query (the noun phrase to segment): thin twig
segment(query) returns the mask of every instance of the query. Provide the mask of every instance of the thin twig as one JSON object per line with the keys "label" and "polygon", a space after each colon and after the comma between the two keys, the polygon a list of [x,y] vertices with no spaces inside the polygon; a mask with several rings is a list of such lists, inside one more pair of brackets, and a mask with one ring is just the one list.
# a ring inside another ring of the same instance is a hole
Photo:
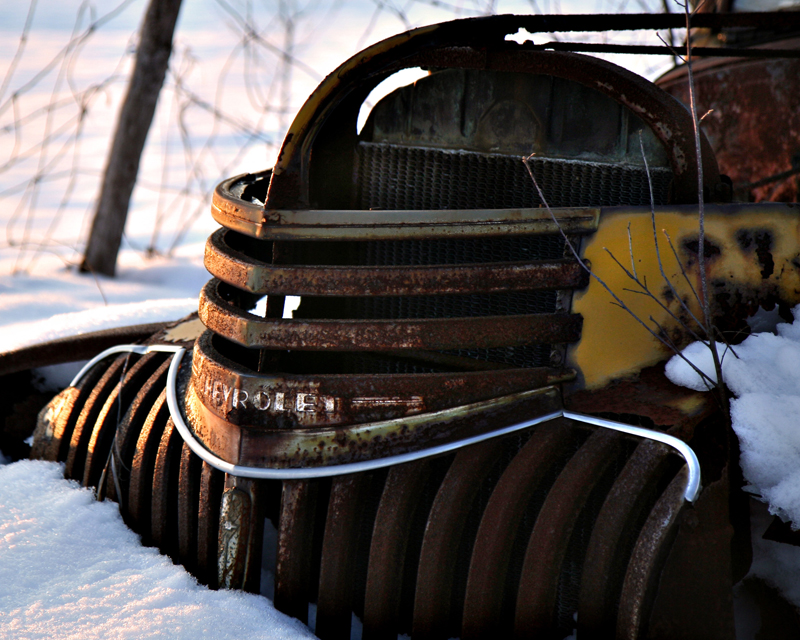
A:
{"label": "thin twig", "polygon": [[[651,176],[644,148],[642,135],[640,130],[639,138],[641,154],[644,162],[645,170],[648,182],[650,197],[650,215],[653,234],[653,240],[657,261],[661,276],[666,283],[674,297],[695,322],[708,334],[708,327],[698,319],[677,291],[664,271],[657,234],[655,215],[655,206],[653,189]],[[698,304],[701,305],[701,301],[697,299]]]}
{"label": "thin twig", "polygon": [[699,340],[701,338],[673,312],[650,290],[646,283],[646,278],[641,281],[628,271],[610,250],[604,248],[613,261],[621,268],[627,277],[640,286],[641,291],[629,289],[622,289],[647,296],[657,304],[668,314],[694,336]]}
{"label": "thin twig", "polygon": [[696,300],[700,301],[699,296],[696,291],[678,255],[670,236],[666,230],[662,228],[662,232],[665,236],[672,251],[678,265],[684,278],[691,290]]}
{"label": "thin twig", "polygon": [[631,270],[636,278],[637,275],[632,241],[631,228],[631,224],[629,220],[627,227],[627,232],[629,248],[629,253],[631,261]]}
{"label": "thin twig", "polygon": [[[660,328],[664,335],[664,342],[669,346],[671,350],[689,365],[703,380],[709,391],[713,391],[720,383],[721,379],[718,373],[715,374],[717,378],[716,380],[703,371],[687,358],[685,357],[680,349],[669,336],[669,335],[657,321],[651,315],[650,320]],[[702,341],[705,345],[710,347],[713,341]],[[718,404],[721,404],[719,399],[717,398]]]}
{"label": "thin twig", "polygon": [[705,326],[710,326],[710,305],[705,264],[705,232],[704,181],[699,122],[697,113],[696,96],[694,81],[691,40],[690,33],[690,15],[688,0],[682,4],[686,19],[687,38],[686,42],[687,52],[686,60],[689,85],[690,111],[692,117],[697,169],[698,207],[698,225],[699,229],[698,250],[698,267],[701,283],[701,301],[705,319]]}
{"label": "thin twig", "polygon": [[[739,359],[738,355],[722,331],[721,331],[716,327],[712,327],[712,331],[726,346],[726,351],[729,350],[733,353],[736,358]],[[724,354],[720,357],[724,359]]]}
{"label": "thin twig", "polygon": [[682,63],[686,63],[686,59],[678,53],[675,49],[673,44],[667,42],[660,34],[656,34],[658,38],[672,53],[674,58],[678,60]]}
{"label": "thin twig", "polygon": [[[701,283],[702,305],[704,320],[704,326],[708,328],[709,338],[708,344],[714,363],[716,375],[719,381],[719,401],[726,419],[730,419],[728,396],[723,384],[721,361],[716,346],[716,342],[713,338],[711,311],[705,262],[705,234],[704,177],[701,144],[700,121],[698,117],[696,94],[693,69],[691,36],[691,16],[688,0],[684,0],[684,4],[678,3],[684,10],[687,34],[686,42],[687,58],[687,74],[689,85],[690,111],[693,125],[697,170],[698,222],[698,270]],[[693,11],[698,12],[706,0],[701,0]]]}
{"label": "thin twig", "polygon": [[[637,322],[655,338],[670,349],[675,350],[669,341],[651,329],[636,313],[632,311],[620,297],[610,289],[603,279],[598,276],[582,259],[559,223],[548,203],[529,165],[529,161],[534,154],[523,158],[522,160],[532,180],[542,202],[565,241],[568,248],[580,266],[608,292],[613,299],[612,303],[624,310]],[[712,380],[677,350],[676,354],[701,376],[711,381]]]}

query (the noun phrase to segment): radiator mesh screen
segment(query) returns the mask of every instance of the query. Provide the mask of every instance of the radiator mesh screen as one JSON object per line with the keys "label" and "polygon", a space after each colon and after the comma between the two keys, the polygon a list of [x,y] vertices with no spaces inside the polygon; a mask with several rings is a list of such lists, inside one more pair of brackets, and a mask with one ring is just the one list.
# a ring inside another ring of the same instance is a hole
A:
{"label": "radiator mesh screen", "polygon": [[534,235],[481,238],[432,238],[420,240],[397,240],[350,243],[348,250],[349,263],[369,266],[392,265],[404,266],[425,265],[468,264],[541,260],[556,260],[564,257],[565,244],[562,235]]}
{"label": "radiator mesh screen", "polygon": [[[376,143],[359,143],[356,175],[357,203],[360,208],[407,209],[462,209],[535,207],[542,203],[520,157],[461,151],[456,152]],[[531,162],[535,177],[551,207],[586,206],[650,205],[650,198],[647,175],[643,167],[619,164],[573,160],[534,158]],[[655,204],[666,204],[672,175],[671,169],[650,167]]]}

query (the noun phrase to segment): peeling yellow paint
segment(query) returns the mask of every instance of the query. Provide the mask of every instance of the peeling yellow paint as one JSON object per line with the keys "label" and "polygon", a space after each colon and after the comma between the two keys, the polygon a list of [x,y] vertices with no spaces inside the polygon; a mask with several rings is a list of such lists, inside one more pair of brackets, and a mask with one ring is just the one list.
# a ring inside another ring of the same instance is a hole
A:
{"label": "peeling yellow paint", "polygon": [[[757,299],[772,295],[792,304],[800,303],[800,208],[795,205],[762,204],[758,205],[716,205],[708,207],[706,213],[706,240],[719,249],[719,254],[707,257],[707,270],[713,308],[715,290]],[[664,306],[677,316],[685,316],[677,300],[671,300],[659,269],[650,212],[644,208],[603,209],[596,233],[584,240],[582,255],[591,263],[593,270],[635,315],[657,331],[651,317],[683,346],[692,339],[674,318],[654,300],[627,290],[638,289],[636,285],[614,261],[612,255],[629,270],[635,269],[640,280],[645,281]],[[597,388],[615,379],[631,375],[668,357],[672,352],[650,334],[630,313],[615,305],[612,296],[593,278],[588,287],[574,295],[572,310],[584,316],[582,339],[569,350],[570,363],[581,371],[587,388]],[[696,258],[685,245],[698,237],[697,207],[659,207],[655,217],[659,248],[665,275],[696,316],[700,318],[700,307],[662,231],[668,233],[695,290],[701,291]],[[763,278],[765,269],[753,246],[742,248],[741,234],[769,234],[773,238],[769,252],[774,265],[772,273]],[[628,226],[634,255],[632,264],[629,248]]]}

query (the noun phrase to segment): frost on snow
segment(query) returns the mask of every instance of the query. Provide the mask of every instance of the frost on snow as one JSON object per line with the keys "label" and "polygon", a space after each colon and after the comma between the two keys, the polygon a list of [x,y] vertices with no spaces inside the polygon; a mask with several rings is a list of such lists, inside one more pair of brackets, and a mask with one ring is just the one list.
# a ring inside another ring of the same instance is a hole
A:
{"label": "frost on snow", "polygon": [[212,591],[198,584],[183,568],[174,564],[155,549],[142,547],[138,538],[123,523],[115,503],[95,501],[92,492],[64,479],[59,464],[37,461],[22,461],[0,467],[0,639],[138,639],[151,638],[178,639],[297,639],[314,637],[303,624],[276,611],[266,598],[235,591]]}

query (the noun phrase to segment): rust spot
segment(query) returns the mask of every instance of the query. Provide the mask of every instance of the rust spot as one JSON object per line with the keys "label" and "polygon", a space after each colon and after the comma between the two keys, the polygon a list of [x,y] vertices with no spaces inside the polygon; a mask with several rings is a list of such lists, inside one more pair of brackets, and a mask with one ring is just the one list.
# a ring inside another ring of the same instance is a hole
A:
{"label": "rust spot", "polygon": [[[790,171],[800,140],[800,114],[797,109],[798,61],[789,59],[758,60],[730,60],[710,62],[695,74],[699,113],[715,107],[714,113],[703,121],[703,128],[713,147],[722,172],[731,177],[738,200],[795,202],[800,192],[800,182]],[[688,86],[685,69],[675,69],[656,83],[689,105]]]}
{"label": "rust spot", "polygon": [[626,422],[666,431],[685,439],[690,439],[698,422],[713,410],[713,401],[707,394],[692,392],[673,384],[665,377],[663,364],[643,369],[636,376],[617,380],[601,389],[593,390],[580,390],[565,396],[565,407],[572,411],[608,416]]}
{"label": "rust spot", "polygon": [[[694,237],[685,239],[682,244],[683,250],[691,256],[695,257],[699,255],[699,237]],[[712,242],[706,237],[704,240],[704,247],[703,254],[706,259],[712,259],[720,255],[721,251],[720,247]]]}
{"label": "rust spot", "polygon": [[736,240],[743,252],[747,253],[754,251],[758,261],[762,268],[761,272],[762,280],[770,277],[774,272],[774,260],[771,252],[773,244],[773,237],[771,231],[767,230],[742,229],[736,233]]}

